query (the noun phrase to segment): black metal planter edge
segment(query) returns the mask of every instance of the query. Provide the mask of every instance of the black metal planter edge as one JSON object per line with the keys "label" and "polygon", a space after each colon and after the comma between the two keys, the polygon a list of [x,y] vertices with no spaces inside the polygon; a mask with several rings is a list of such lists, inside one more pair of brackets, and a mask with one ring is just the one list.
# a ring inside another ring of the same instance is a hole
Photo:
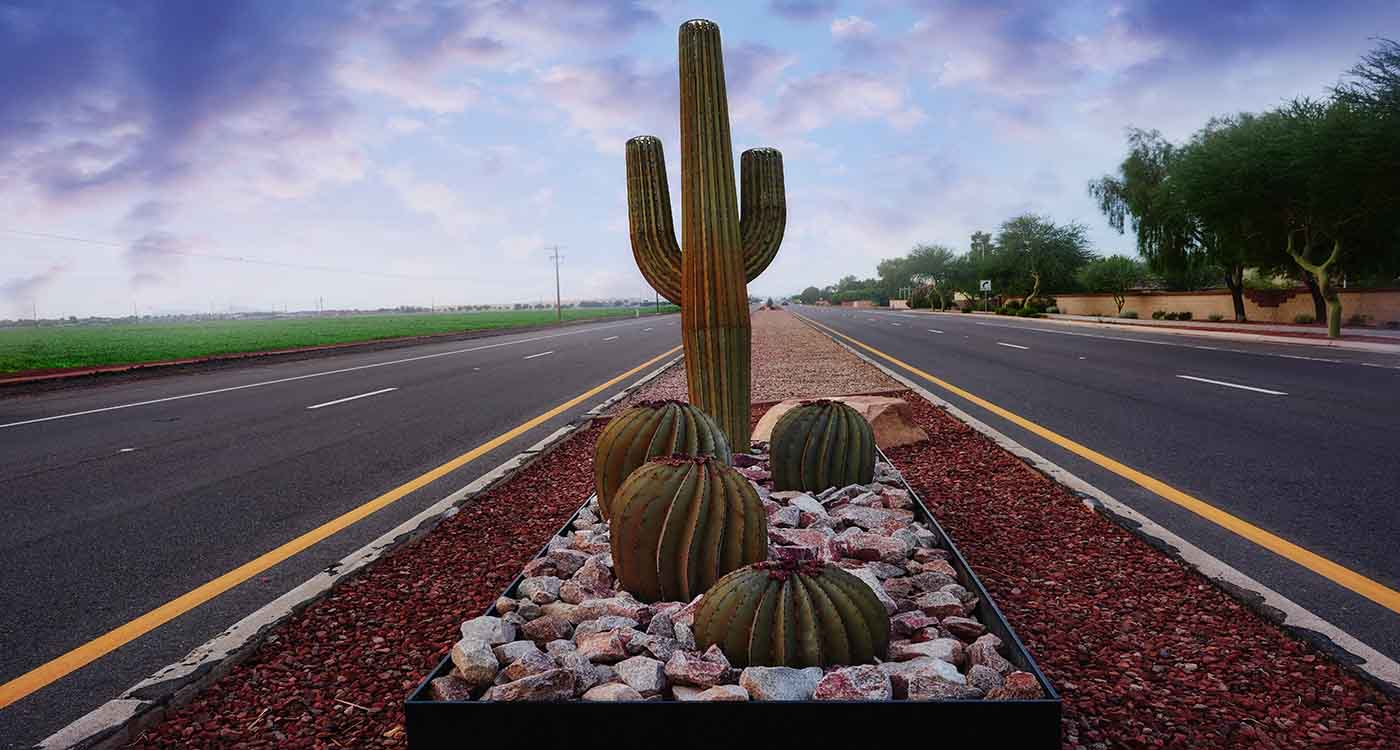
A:
{"label": "black metal planter edge", "polygon": [[[415,750],[519,739],[526,732],[533,742],[578,741],[596,733],[596,744],[617,748],[668,746],[689,747],[744,739],[746,744],[768,740],[827,743],[841,733],[834,728],[856,729],[865,721],[874,732],[900,728],[890,723],[911,720],[906,710],[919,710],[917,727],[936,721],[939,741],[993,741],[998,746],[1059,748],[1062,701],[952,540],[901,472],[898,479],[914,503],[916,519],[927,523],[953,557],[952,564],[966,588],[979,598],[974,616],[1003,641],[1009,663],[1035,676],[1046,697],[1030,700],[973,700],[860,702],[832,701],[693,703],[666,701],[622,703],[490,703],[434,701],[430,694],[430,682],[452,671],[450,656],[445,656],[404,701],[408,745]],[[551,538],[566,535],[593,495],[589,496]],[[524,577],[522,570],[501,594],[512,597]],[[489,717],[463,713],[473,706],[492,713]],[[494,602],[483,614],[493,617],[497,612]],[[535,557],[548,554],[548,541]],[[879,459],[894,465],[882,450]]]}

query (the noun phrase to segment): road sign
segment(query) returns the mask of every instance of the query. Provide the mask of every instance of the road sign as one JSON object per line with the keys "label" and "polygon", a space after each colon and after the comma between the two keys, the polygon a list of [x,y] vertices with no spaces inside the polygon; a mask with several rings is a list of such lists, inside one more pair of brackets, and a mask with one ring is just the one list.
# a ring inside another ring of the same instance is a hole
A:
{"label": "road sign", "polygon": [[980,291],[986,292],[990,292],[992,288],[992,284],[991,280],[984,280],[979,280]]}

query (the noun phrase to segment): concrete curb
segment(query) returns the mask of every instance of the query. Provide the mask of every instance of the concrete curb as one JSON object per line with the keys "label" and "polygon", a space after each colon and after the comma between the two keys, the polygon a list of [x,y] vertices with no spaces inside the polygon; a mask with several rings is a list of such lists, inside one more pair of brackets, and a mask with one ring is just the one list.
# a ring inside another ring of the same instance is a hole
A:
{"label": "concrete curb", "polygon": [[[1342,341],[1262,334],[1203,330],[1136,324],[1107,319],[1099,321],[1071,320],[1049,316],[1035,320],[1060,325],[1096,328],[1113,328],[1120,331],[1140,330],[1144,332],[1183,336],[1195,336],[1216,339],[1278,344],[1288,344],[1378,353],[1400,353],[1400,344],[1389,344],[1370,342]],[[902,311],[925,315],[963,315],[959,313]]]}
{"label": "concrete curb", "polygon": [[442,521],[455,515],[462,504],[483,492],[506,481],[600,417],[610,407],[682,360],[676,356],[546,437],[306,581],[241,619],[227,630],[191,651],[184,659],[163,668],[34,746],[42,750],[77,748],[83,750],[108,750],[130,744],[142,730],[161,721],[167,711],[190,702],[199,692],[223,676],[252,653],[278,625],[331,592],[337,586],[389,552],[423,538]]}
{"label": "concrete curb", "polygon": [[803,316],[797,317],[853,354],[918,393],[927,400],[984,435],[1031,467],[1081,498],[1085,505],[1198,573],[1226,593],[1290,634],[1314,645],[1342,665],[1388,694],[1400,697],[1400,664],[1284,596],[1208,553],[1132,508],[926,389],[915,381],[865,354],[820,328]]}

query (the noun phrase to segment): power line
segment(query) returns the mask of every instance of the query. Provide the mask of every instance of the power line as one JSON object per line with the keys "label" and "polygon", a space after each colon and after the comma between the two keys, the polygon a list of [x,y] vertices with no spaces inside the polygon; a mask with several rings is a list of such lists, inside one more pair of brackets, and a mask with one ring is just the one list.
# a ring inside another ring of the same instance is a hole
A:
{"label": "power line", "polygon": [[[154,252],[179,256],[305,270],[354,274],[367,276],[430,281],[450,280],[461,281],[473,281],[478,280],[464,277],[436,276],[424,276],[319,265],[290,263],[238,256],[232,256],[162,248],[154,248]],[[124,244],[56,234],[4,228],[0,230],[8,233],[39,238],[52,239],[124,249],[130,247]]]}

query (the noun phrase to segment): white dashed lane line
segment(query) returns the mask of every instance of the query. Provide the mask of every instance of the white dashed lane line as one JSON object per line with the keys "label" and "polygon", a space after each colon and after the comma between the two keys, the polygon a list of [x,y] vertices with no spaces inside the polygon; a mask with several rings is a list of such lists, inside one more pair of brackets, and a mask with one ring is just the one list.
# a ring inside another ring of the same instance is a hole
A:
{"label": "white dashed lane line", "polygon": [[1003,342],[996,342],[998,345],[1006,347],[1013,348],[1021,350],[1027,350],[1030,348],[1026,346],[1019,345]]}
{"label": "white dashed lane line", "polygon": [[1277,396],[1284,396],[1289,395],[1285,392],[1239,384],[1188,375],[1177,375],[1178,378],[1205,383]]}
{"label": "white dashed lane line", "polygon": [[931,333],[940,334],[944,334],[944,331],[936,329],[926,329]]}
{"label": "white dashed lane line", "polygon": [[356,400],[389,392],[397,390],[396,386],[382,389],[318,404],[306,407],[309,411]]}
{"label": "white dashed lane line", "polygon": [[549,351],[543,352],[531,355],[525,356],[523,359],[527,360],[549,355],[555,353],[553,349]]}
{"label": "white dashed lane line", "polygon": [[610,341],[615,340],[619,338],[618,336],[611,336],[603,339],[603,341]]}

